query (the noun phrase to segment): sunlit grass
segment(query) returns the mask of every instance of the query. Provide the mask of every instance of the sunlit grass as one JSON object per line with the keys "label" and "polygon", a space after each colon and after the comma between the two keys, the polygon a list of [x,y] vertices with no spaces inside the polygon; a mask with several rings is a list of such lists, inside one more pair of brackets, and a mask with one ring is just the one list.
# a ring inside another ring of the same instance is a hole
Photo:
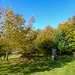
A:
{"label": "sunlit grass", "polygon": [[32,74],[29,75],[75,75],[75,61],[74,61],[72,62],[71,62],[67,64],[66,65],[59,68],[55,68],[51,70],[42,72],[36,72]]}
{"label": "sunlit grass", "polygon": [[8,58],[11,59],[18,58],[22,55],[20,54],[12,54],[14,55],[10,54]]}

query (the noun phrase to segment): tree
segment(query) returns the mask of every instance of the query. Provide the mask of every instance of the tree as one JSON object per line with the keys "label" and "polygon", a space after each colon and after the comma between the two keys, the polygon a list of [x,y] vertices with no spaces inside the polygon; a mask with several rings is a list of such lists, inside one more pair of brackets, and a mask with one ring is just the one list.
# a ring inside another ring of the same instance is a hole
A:
{"label": "tree", "polygon": [[35,41],[38,35],[39,36],[41,34],[41,30],[39,29],[35,30],[31,30],[33,31],[30,33],[30,39],[32,40],[32,44],[31,47],[32,53],[38,53],[38,49],[37,51],[36,47],[35,43],[36,45]]}
{"label": "tree", "polygon": [[49,26],[45,27],[45,30],[44,28],[39,36],[38,34],[36,41],[35,39],[36,44],[36,48],[40,51],[44,53],[46,53],[50,54],[51,53],[52,45],[52,41],[54,29],[52,28],[48,25]]}
{"label": "tree", "polygon": [[62,31],[58,31],[54,34],[53,39],[54,44],[53,42],[53,44],[55,49],[57,49],[57,54],[59,52],[61,55],[61,52],[65,52],[69,51],[68,40],[67,42],[68,39],[65,34],[64,30],[60,30]]}
{"label": "tree", "polygon": [[64,24],[59,24],[57,30],[57,31],[54,36],[54,40],[56,40],[54,42],[57,48],[58,49],[62,52],[66,52],[64,53],[69,52],[70,52],[74,50],[75,48],[74,49],[75,44],[74,39],[75,39],[75,35],[74,31],[75,33],[75,28],[74,21],[73,20],[69,18],[69,20],[68,21],[63,23]]}
{"label": "tree", "polygon": [[[21,47],[21,49],[22,49],[21,52],[25,56],[26,55],[30,56],[30,55],[32,53],[33,50],[32,49],[33,48],[33,42],[36,37],[36,35],[35,35],[35,31],[33,30],[33,26],[32,26],[34,22],[34,16],[32,15],[29,20],[28,22],[29,22],[29,24],[25,26],[24,30],[22,32],[21,31],[19,35],[21,35],[19,36],[20,40],[18,39],[19,42]],[[22,36],[20,37],[20,36]]]}
{"label": "tree", "polygon": [[[19,32],[23,31],[24,26],[23,28],[23,26],[25,22],[24,18],[23,20],[23,15],[18,14],[14,14],[16,13],[12,10],[10,9],[12,8],[7,8],[5,11],[3,19],[4,19],[2,23],[1,21],[2,26],[1,27],[3,34],[1,34],[2,38],[1,37],[1,42],[2,42],[4,46],[3,49],[6,50],[6,59],[8,62],[8,55],[10,50],[14,48],[13,47],[15,48],[15,46],[20,44],[14,40],[18,39],[15,37],[19,35]],[[5,40],[5,41],[4,42],[4,40]],[[16,44],[16,45],[15,45],[15,44]]]}

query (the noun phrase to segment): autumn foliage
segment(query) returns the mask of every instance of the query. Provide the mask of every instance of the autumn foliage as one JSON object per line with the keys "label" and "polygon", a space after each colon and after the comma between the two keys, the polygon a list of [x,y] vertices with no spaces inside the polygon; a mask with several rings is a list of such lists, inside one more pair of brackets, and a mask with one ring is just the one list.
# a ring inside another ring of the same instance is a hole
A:
{"label": "autumn foliage", "polygon": [[49,26],[45,27],[46,28],[42,30],[41,34],[37,36],[37,38],[35,42],[36,42],[36,47],[39,51],[40,49],[40,52],[49,53],[51,53],[52,45],[53,32],[53,28],[52,28],[48,25]]}

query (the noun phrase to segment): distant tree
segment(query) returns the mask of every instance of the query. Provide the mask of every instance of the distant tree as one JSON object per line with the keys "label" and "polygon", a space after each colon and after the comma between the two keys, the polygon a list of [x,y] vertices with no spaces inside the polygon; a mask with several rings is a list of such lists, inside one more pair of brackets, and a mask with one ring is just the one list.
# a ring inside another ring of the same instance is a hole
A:
{"label": "distant tree", "polygon": [[30,34],[30,38],[32,41],[32,46],[31,47],[32,53],[34,53],[38,52],[38,51],[35,46],[36,46],[35,43],[36,45],[35,41],[38,35],[39,36],[41,34],[41,30],[39,29],[35,30],[33,30]]}
{"label": "distant tree", "polygon": [[53,32],[53,28],[52,28],[48,25],[45,29],[44,28],[39,36],[38,34],[36,41],[35,39],[36,44],[36,48],[40,51],[44,53],[46,53],[50,54],[51,53],[52,45]]}

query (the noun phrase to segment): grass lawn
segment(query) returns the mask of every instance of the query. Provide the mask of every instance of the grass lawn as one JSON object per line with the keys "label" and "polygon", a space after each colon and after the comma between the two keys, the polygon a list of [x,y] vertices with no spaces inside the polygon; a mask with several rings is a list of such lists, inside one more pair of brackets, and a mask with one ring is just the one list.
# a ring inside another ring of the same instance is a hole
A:
{"label": "grass lawn", "polygon": [[[32,63],[31,61],[25,58],[19,57],[17,59],[17,55],[11,56],[13,55],[10,55],[9,57],[9,61],[8,62],[4,60],[0,60],[0,75],[75,75],[75,56],[74,55],[70,56],[62,56],[58,57],[58,58],[55,62],[51,61],[51,57],[50,57],[47,59],[44,57],[35,56],[35,62]],[[16,57],[14,59],[14,56]]]}

